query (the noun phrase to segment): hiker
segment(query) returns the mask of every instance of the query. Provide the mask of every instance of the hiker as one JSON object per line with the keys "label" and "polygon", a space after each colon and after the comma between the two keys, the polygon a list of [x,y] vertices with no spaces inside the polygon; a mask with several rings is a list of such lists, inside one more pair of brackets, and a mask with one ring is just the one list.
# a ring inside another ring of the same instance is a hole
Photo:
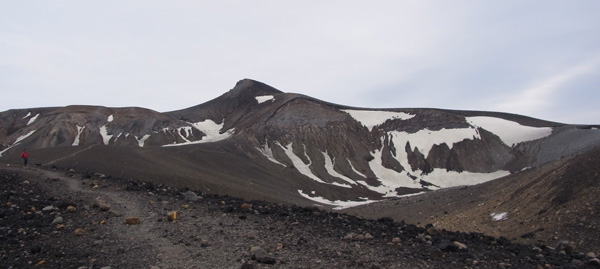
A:
{"label": "hiker", "polygon": [[21,155],[22,160],[23,158],[24,166],[27,166],[28,162],[29,154],[26,150],[24,150]]}

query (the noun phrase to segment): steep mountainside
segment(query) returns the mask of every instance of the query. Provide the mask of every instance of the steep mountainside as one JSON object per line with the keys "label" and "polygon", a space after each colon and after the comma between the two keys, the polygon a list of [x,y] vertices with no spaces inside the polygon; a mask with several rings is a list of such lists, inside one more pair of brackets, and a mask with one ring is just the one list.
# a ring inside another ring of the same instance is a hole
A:
{"label": "steep mountainside", "polygon": [[0,161],[16,162],[23,147],[33,151],[33,162],[76,169],[80,171],[96,171],[119,177],[142,177],[146,180],[196,188],[203,191],[300,204],[313,204],[341,208],[365,204],[391,197],[396,197],[461,185],[473,185],[519,172],[527,167],[536,167],[563,157],[584,152],[600,143],[600,132],[596,126],[577,126],[544,121],[522,116],[502,113],[432,109],[362,109],[333,104],[299,94],[285,93],[259,82],[247,79],[238,82],[232,90],[213,100],[187,109],[163,113],[141,108],[114,108],[83,106],[12,110],[0,113]]}
{"label": "steep mountainside", "polygon": [[557,245],[563,240],[569,240],[580,249],[588,251],[599,251],[600,237],[594,235],[600,234],[600,202],[597,198],[600,194],[600,147],[578,156],[557,161],[497,180],[470,187],[449,188],[441,191],[428,193],[421,196],[398,198],[349,209],[345,212],[371,218],[389,217],[415,224],[430,223],[439,228],[457,231],[478,232],[533,243],[540,241],[548,245]]}

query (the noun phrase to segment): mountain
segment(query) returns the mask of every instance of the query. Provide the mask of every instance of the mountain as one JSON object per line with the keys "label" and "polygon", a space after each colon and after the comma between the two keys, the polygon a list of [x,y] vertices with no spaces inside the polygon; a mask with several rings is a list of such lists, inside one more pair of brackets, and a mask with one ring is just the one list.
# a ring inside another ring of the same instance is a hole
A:
{"label": "mountain", "polygon": [[238,82],[233,89],[210,101],[190,108],[162,113],[142,108],[114,108],[91,106],[75,106],[8,110],[0,113],[0,162],[16,163],[20,152],[26,147],[32,154],[32,162],[42,165],[70,168],[80,171],[97,172],[120,178],[139,178],[152,182],[251,199],[259,199],[303,205],[316,205],[334,208],[345,208],[387,199],[463,185],[472,185],[507,176],[514,176],[563,158],[584,153],[600,144],[600,131],[597,126],[572,125],[547,121],[506,113],[419,108],[389,109],[357,108],[325,102],[305,95],[283,92],[258,81],[245,79]]}

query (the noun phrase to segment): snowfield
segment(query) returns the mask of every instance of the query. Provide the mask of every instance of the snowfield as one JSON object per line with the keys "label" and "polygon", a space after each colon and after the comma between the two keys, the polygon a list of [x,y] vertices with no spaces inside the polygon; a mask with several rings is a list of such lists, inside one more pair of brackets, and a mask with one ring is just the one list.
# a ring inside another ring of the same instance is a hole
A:
{"label": "snowfield", "polygon": [[[333,201],[317,196],[312,197],[307,194],[305,194],[302,190],[298,190],[298,193],[303,197],[310,200],[318,203],[327,205],[334,206],[333,210],[339,210],[357,206],[362,205],[369,204],[378,201],[374,200],[354,201],[345,201],[337,200]],[[314,191],[310,193],[314,193]]]}
{"label": "snowfield", "polygon": [[[187,138],[187,136],[191,135],[191,129],[187,129],[187,127],[178,128],[178,134],[187,142],[179,143],[175,143],[164,145],[162,147],[176,146],[180,146],[196,144],[216,142],[230,138],[234,134],[235,130],[234,128],[228,130],[222,133],[220,132],[223,128],[224,124],[224,119],[221,124],[217,124],[212,120],[208,119],[206,120],[194,123],[189,123],[192,127],[206,134],[204,135],[201,140],[191,141]],[[182,137],[180,130],[185,130],[186,134],[186,137]]]}
{"label": "snowfield", "polygon": [[516,122],[494,117],[478,116],[476,117],[466,117],[467,122],[473,126],[484,129],[496,135],[507,145],[511,147],[523,142],[531,141],[546,137],[552,134],[552,127],[534,127],[522,125]]}
{"label": "snowfield", "polygon": [[389,120],[399,119],[402,120],[407,120],[412,118],[417,115],[401,112],[381,111],[359,110],[340,110],[348,114],[353,118],[371,131],[374,127],[382,124]]}
{"label": "snowfield", "polygon": [[426,181],[435,185],[440,188],[444,188],[468,185],[474,185],[482,183],[505,176],[510,175],[510,172],[508,171],[501,170],[489,173],[478,173],[463,171],[464,172],[448,171],[444,169],[435,168],[432,172],[426,175],[422,175],[422,180]]}
{"label": "snowfield", "polygon": [[263,96],[256,96],[255,99],[257,100],[258,104],[259,104],[269,101],[274,101],[274,96],[272,95],[267,95]]}

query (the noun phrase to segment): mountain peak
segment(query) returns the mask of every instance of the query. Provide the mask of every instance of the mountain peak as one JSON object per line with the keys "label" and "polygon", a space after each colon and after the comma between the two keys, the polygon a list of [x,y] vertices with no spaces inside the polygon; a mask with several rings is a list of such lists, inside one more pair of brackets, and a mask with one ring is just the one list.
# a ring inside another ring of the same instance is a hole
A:
{"label": "mountain peak", "polygon": [[278,90],[273,87],[261,82],[254,80],[245,78],[241,80],[236,83],[235,87],[225,94],[226,96],[232,98],[239,97],[267,95],[279,94],[283,92]]}

